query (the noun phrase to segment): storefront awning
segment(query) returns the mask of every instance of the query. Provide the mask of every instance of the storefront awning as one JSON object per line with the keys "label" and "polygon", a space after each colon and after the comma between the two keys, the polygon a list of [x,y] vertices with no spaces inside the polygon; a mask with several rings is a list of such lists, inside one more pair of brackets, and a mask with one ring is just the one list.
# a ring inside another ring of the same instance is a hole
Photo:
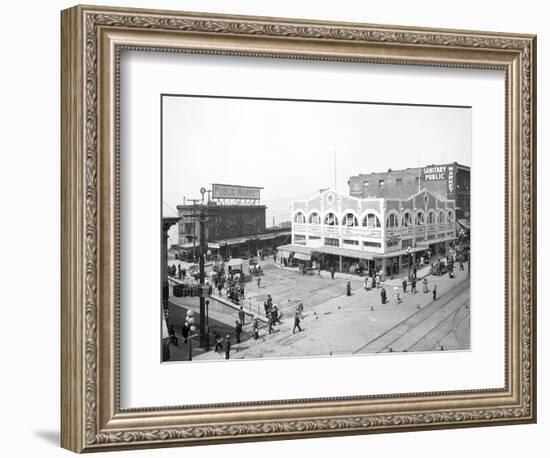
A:
{"label": "storefront awning", "polygon": [[276,248],[281,252],[294,253],[311,254],[312,250],[313,249],[305,246],[290,244],[288,245],[283,245]]}
{"label": "storefront awning", "polygon": [[209,242],[208,244],[208,248],[211,249],[220,249],[220,245],[217,243]]}
{"label": "storefront awning", "polygon": [[467,230],[470,230],[470,222],[468,220],[464,219],[458,219],[458,222],[460,226]]}
{"label": "storefront awning", "polygon": [[306,261],[310,261],[311,259],[311,255],[309,254],[295,253],[294,258],[300,260]]}
{"label": "storefront awning", "polygon": [[[382,258],[386,258],[395,257],[408,254],[408,249],[401,249],[403,250],[399,250],[382,254],[377,254],[377,257]],[[426,250],[430,247],[427,245],[418,245],[415,247],[410,247],[410,252],[413,253]],[[434,240],[433,243],[436,243],[442,241],[442,239],[438,239],[440,240]],[[432,241],[428,241],[426,242],[432,243]]]}
{"label": "storefront awning", "polygon": [[313,252],[317,253],[334,255],[338,256],[342,256],[357,259],[365,259],[372,260],[377,254],[372,252],[357,250],[343,248],[339,247],[331,246],[321,246],[314,249],[313,248]]}

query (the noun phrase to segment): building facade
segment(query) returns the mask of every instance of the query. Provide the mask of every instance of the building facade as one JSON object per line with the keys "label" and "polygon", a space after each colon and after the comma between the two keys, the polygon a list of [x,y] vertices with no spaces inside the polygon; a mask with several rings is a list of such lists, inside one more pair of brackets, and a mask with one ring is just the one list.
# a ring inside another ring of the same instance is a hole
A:
{"label": "building facade", "polygon": [[470,214],[470,167],[455,163],[429,165],[422,167],[397,170],[388,170],[387,172],[362,174],[350,177],[348,183],[351,196],[362,198],[374,197],[381,198],[398,198],[402,199],[412,195],[422,189],[442,198],[455,201],[457,220],[463,219],[469,222]]}
{"label": "building facade", "polygon": [[[213,202],[209,202],[205,207],[205,214],[207,219],[206,228],[206,236],[209,241],[213,241],[236,238],[265,232],[266,228],[266,206],[262,205],[219,205]],[[198,216],[200,212],[200,206],[196,205],[177,205],[178,215],[182,218],[178,227],[178,239],[180,245],[193,242],[193,239],[198,239],[200,230],[198,220]]]}
{"label": "building facade", "polygon": [[290,236],[290,228],[266,228],[266,206],[260,204],[260,187],[219,184],[212,184],[211,190],[202,187],[201,192],[203,196],[208,193],[208,198],[205,203],[189,205],[178,205],[177,209],[180,220],[178,224],[178,245],[174,248],[182,255],[182,259],[195,259],[197,254],[200,241],[200,215],[204,214],[205,226],[205,235],[209,250],[213,254],[218,254],[225,258],[251,256],[273,250],[280,244],[287,243]]}
{"label": "building facade", "polygon": [[392,268],[403,268],[429,250],[433,255],[444,256],[448,250],[449,242],[456,238],[456,216],[454,200],[443,198],[423,189],[405,198],[357,198],[328,190],[308,200],[296,201],[292,202],[292,244],[278,248],[284,258],[288,252],[298,253],[300,259],[319,258],[322,262],[335,264],[344,271],[351,263],[358,263],[370,270],[380,270],[387,272]]}

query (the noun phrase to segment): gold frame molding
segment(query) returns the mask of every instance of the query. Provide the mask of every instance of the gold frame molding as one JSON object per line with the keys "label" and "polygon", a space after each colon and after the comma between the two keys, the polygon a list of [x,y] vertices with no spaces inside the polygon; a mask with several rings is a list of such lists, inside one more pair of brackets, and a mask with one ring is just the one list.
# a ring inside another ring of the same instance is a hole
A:
{"label": "gold frame molding", "polygon": [[[62,287],[61,322],[62,397],[61,446],[76,452],[340,435],[536,422],[536,37],[531,35],[389,26],[87,6],[78,6],[62,11],[61,189],[62,201]],[[504,70],[506,75],[506,190],[506,249],[506,336],[505,389],[275,401],[252,403],[122,410],[119,405],[118,357],[118,61],[121,49],[234,55]]]}

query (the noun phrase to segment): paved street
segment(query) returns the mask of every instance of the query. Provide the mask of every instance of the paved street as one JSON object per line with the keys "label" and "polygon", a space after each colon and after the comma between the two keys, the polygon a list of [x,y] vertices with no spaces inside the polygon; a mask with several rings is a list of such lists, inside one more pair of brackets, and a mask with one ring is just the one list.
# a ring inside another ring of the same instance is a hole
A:
{"label": "paved street", "polygon": [[[259,289],[255,281],[246,284],[245,309],[255,314],[263,312],[263,303],[269,293],[282,313],[282,324],[276,325],[273,334],[267,334],[267,327],[262,324],[258,341],[252,338],[249,324],[245,325],[241,344],[236,344],[233,328],[237,313],[228,307],[210,307],[210,328],[223,335],[230,333],[232,337],[232,347],[231,358],[262,358],[318,356],[384,352],[461,350],[469,348],[470,323],[469,302],[469,278],[467,272],[455,270],[456,278],[428,276],[429,293],[423,293],[421,280],[417,285],[418,293],[403,293],[401,287],[401,276],[384,283],[388,296],[388,303],[381,305],[379,288],[367,292],[363,287],[364,278],[337,273],[334,281],[324,271],[322,276],[315,274],[302,275],[295,271],[275,267],[270,259],[261,263],[265,273]],[[198,298],[175,298],[171,297],[171,319],[183,320],[187,307],[198,312]],[[292,334],[296,304],[301,299],[304,304],[304,318],[301,322],[302,331]],[[192,358],[201,360],[218,359],[223,355],[211,351],[203,353],[198,348]],[[186,347],[173,348],[172,359],[185,359]],[[402,302],[397,305],[393,294],[395,285],[399,287]],[[433,302],[431,289],[437,284],[438,299]],[[352,287],[352,295],[348,298],[345,293],[348,280]],[[418,274],[425,275],[425,269]]]}

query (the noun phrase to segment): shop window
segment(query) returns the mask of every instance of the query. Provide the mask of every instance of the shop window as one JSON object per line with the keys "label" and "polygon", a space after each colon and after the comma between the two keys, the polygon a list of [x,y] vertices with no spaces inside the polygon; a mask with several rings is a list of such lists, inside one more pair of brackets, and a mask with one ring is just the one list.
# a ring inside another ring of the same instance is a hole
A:
{"label": "shop window", "polygon": [[342,221],[342,225],[345,226],[358,226],[358,221],[356,217],[351,213],[347,213],[344,217]]}
{"label": "shop window", "polygon": [[350,245],[358,246],[359,244],[360,243],[356,240],[348,240],[344,239],[343,242],[343,244]]}
{"label": "shop window", "polygon": [[315,212],[310,215],[308,220],[309,224],[319,225],[321,222],[321,218],[319,214],[320,213]]}
{"label": "shop window", "polygon": [[448,214],[448,222],[453,222],[454,220],[454,216],[453,211],[449,211]]}
{"label": "shop window", "polygon": [[305,216],[302,212],[298,212],[294,217],[294,223],[299,224],[305,224],[306,220]]}
{"label": "shop window", "polygon": [[387,227],[397,227],[399,226],[398,217],[397,215],[392,213],[388,216],[386,224]]}
{"label": "shop window", "polygon": [[364,217],[362,222],[362,226],[367,227],[377,227],[377,228],[381,227],[381,224],[379,219],[375,214],[369,213]]}
{"label": "shop window", "polygon": [[334,246],[338,247],[339,245],[339,239],[335,238],[325,238],[325,245],[330,246]]}
{"label": "shop window", "polygon": [[333,226],[338,225],[338,219],[334,213],[328,213],[325,218],[324,224],[329,226]]}
{"label": "shop window", "polygon": [[296,244],[305,245],[306,243],[306,236],[304,235],[294,235],[294,243]]}
{"label": "shop window", "polygon": [[380,248],[382,243],[378,242],[364,241],[363,244],[364,247],[371,247]]}

